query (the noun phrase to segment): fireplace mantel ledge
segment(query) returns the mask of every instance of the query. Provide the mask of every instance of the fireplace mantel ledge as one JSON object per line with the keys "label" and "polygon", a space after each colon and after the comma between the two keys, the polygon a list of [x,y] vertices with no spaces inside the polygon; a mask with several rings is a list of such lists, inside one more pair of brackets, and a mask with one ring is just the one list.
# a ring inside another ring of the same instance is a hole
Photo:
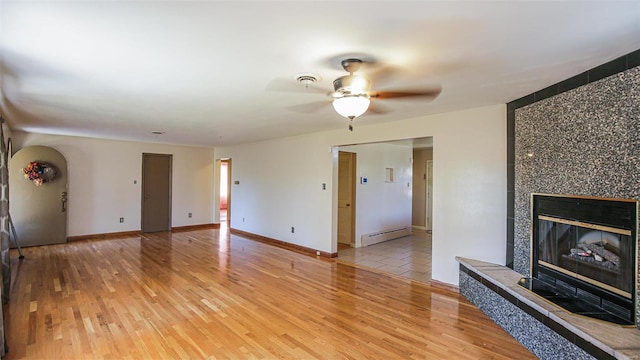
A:
{"label": "fireplace mantel ledge", "polygon": [[634,327],[626,327],[574,314],[567,311],[520,286],[516,283],[524,276],[505,266],[467,258],[456,257],[462,271],[479,281],[484,285],[540,321],[565,338],[571,338],[572,342],[583,348],[585,347],[580,345],[594,346],[616,359],[640,359],[640,330]]}

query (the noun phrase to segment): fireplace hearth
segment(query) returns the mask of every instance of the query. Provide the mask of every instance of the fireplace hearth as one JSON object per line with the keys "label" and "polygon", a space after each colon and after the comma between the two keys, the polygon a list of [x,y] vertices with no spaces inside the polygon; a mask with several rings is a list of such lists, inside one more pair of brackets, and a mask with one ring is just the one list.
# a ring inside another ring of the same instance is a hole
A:
{"label": "fireplace hearth", "polygon": [[531,279],[523,279],[521,285],[572,312],[624,325],[636,325],[635,311],[637,274],[637,200],[532,194],[532,216]]}

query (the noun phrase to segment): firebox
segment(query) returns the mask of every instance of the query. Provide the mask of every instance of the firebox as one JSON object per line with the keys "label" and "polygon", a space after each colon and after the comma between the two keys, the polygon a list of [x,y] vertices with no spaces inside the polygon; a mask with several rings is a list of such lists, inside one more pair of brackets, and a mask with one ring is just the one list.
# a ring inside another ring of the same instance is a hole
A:
{"label": "firebox", "polygon": [[524,279],[521,284],[560,306],[572,312],[620,324],[631,325],[636,324],[635,313],[637,274],[637,239],[638,205],[635,199],[607,199],[603,198],[540,194],[532,194],[532,214],[531,279]]}

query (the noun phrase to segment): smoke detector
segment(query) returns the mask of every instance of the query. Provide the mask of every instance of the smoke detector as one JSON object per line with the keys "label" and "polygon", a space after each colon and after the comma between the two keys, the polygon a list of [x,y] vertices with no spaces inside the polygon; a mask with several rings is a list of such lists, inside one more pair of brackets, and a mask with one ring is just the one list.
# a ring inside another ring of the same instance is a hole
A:
{"label": "smoke detector", "polygon": [[311,84],[321,81],[321,77],[318,75],[310,73],[301,73],[296,75],[295,76],[295,80],[300,83],[307,87]]}

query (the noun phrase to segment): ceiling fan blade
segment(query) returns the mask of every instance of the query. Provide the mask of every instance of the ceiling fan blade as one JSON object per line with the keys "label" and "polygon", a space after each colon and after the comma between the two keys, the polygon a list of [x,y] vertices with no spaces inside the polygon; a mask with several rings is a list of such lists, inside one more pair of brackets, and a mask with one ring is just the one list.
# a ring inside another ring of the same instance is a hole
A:
{"label": "ceiling fan blade", "polygon": [[369,72],[365,72],[365,77],[370,80],[374,87],[375,86],[379,85],[377,84],[384,83],[386,80],[398,75],[399,75],[400,71],[397,67],[389,66],[382,66],[375,70]]}
{"label": "ceiling fan blade", "polygon": [[288,92],[316,94],[320,93],[325,94],[329,93],[329,90],[322,88],[311,83],[307,84],[301,83],[296,81],[283,78],[276,78],[269,82],[266,87],[266,91]]}
{"label": "ceiling fan blade", "polygon": [[316,101],[314,102],[297,105],[286,107],[287,109],[300,113],[305,113],[307,114],[316,112],[320,110],[325,107],[329,107],[330,103],[329,101]]}
{"label": "ceiling fan blade", "polygon": [[372,113],[370,114],[378,115],[385,114],[389,112],[389,110],[385,107],[377,103],[372,102],[367,110],[367,114]]}
{"label": "ceiling fan blade", "polygon": [[402,98],[415,97],[425,97],[433,99],[439,95],[441,91],[441,88],[437,88],[433,89],[412,90],[390,91],[372,91],[368,93],[371,98],[384,99]]}

